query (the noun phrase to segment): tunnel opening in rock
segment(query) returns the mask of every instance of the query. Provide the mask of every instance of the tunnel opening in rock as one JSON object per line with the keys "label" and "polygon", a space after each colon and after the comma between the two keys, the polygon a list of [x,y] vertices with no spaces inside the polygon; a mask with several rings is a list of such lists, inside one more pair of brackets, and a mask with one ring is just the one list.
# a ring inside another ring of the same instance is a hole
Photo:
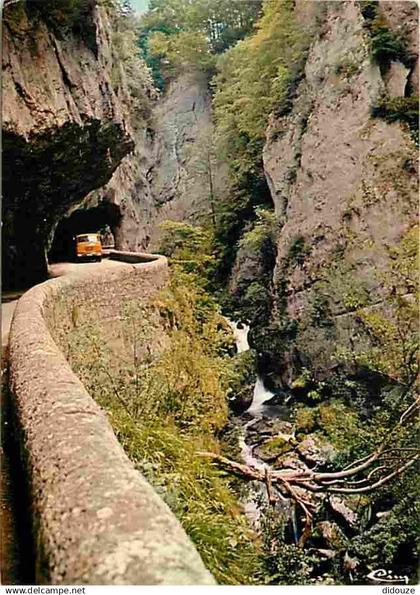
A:
{"label": "tunnel opening in rock", "polygon": [[75,235],[86,233],[100,233],[102,237],[102,242],[104,247],[113,247],[115,234],[115,229],[121,220],[122,214],[119,206],[112,203],[102,202],[95,207],[85,208],[81,208],[74,211],[67,217],[62,218],[57,225],[48,255],[49,262],[57,262],[70,260],[74,259]]}
{"label": "tunnel opening in rock", "polygon": [[120,123],[105,123],[96,119],[87,119],[82,123],[67,122],[63,126],[46,130],[26,137],[11,130],[3,130],[3,203],[2,252],[3,288],[16,289],[28,287],[47,278],[47,262],[46,251],[52,231],[60,219],[68,213],[71,208],[80,204],[91,191],[106,184],[123,157],[132,150],[133,142]]}

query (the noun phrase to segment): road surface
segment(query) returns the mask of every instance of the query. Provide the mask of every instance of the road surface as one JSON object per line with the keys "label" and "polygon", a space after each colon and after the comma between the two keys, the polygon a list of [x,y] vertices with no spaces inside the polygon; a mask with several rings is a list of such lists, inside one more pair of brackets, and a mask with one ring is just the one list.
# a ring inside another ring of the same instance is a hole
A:
{"label": "road surface", "polygon": [[100,262],[92,262],[78,263],[68,262],[56,263],[49,265],[49,273],[50,279],[68,274],[72,274],[89,275],[94,270],[99,268],[102,269],[112,269],[124,267],[133,267],[129,263],[112,260],[105,258]]}

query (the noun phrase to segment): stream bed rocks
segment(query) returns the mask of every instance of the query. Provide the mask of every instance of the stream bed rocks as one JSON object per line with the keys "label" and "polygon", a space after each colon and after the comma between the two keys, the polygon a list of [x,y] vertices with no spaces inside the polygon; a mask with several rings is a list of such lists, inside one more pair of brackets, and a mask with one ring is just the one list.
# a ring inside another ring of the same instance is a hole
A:
{"label": "stream bed rocks", "polygon": [[[232,418],[232,423],[240,432],[239,444],[242,462],[267,474],[271,471],[286,470],[304,471],[325,469],[335,458],[337,451],[328,441],[315,432],[307,433],[298,430],[293,418],[294,403],[289,401],[294,397],[289,393],[273,395],[265,386],[263,378],[257,375],[251,402],[246,410]],[[315,509],[314,522],[305,550],[317,560],[308,572],[315,582],[322,581],[323,573],[328,573],[334,563],[347,564],[348,568],[357,566],[357,560],[349,557],[347,551],[349,540],[357,531],[359,524],[357,509],[352,499],[318,493],[308,493],[300,487],[295,487],[296,493],[309,500]],[[243,501],[245,514],[257,531],[264,531],[264,518],[272,507],[278,519],[283,518],[286,543],[297,545],[305,527],[305,518],[301,509],[287,492],[275,488],[270,496],[267,486],[263,482],[251,481]],[[230,323],[233,328],[238,351],[241,356],[249,352],[247,338],[249,327]]]}

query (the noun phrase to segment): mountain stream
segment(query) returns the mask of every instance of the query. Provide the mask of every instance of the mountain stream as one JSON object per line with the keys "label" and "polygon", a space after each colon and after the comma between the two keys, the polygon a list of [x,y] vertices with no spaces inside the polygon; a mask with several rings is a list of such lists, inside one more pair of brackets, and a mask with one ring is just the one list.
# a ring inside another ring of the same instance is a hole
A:
{"label": "mountain stream", "polygon": [[[238,419],[241,430],[239,439],[242,461],[249,466],[262,470],[271,467],[257,455],[256,451],[260,443],[255,441],[255,433],[254,426],[274,419],[280,421],[289,422],[290,416],[290,410],[287,404],[290,397],[286,398],[282,404],[272,404],[273,397],[277,395],[265,387],[262,376],[257,374],[252,401],[250,405]],[[249,493],[244,504],[245,514],[254,526],[259,527],[261,518],[261,508],[269,504],[265,485],[259,482],[251,482]],[[247,324],[229,321],[234,337],[238,353],[249,350],[248,335],[250,328]],[[294,506],[275,489],[278,500],[275,506],[286,516],[291,523],[295,536],[296,534],[296,523]]]}

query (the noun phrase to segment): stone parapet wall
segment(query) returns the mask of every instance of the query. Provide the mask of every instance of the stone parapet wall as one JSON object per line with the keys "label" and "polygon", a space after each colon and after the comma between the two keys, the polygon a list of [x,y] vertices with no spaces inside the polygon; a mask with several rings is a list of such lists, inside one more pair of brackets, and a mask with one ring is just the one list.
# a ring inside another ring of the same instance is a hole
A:
{"label": "stone parapet wall", "polygon": [[81,303],[85,309],[94,308],[103,313],[103,320],[117,316],[124,299],[148,297],[165,285],[168,275],[166,258],[158,257],[150,261],[108,269],[100,265],[90,270],[89,275],[72,274],[47,281],[31,289],[19,300],[10,331],[10,385],[14,398],[16,418],[20,435],[21,451],[28,477],[36,554],[36,581],[45,584],[214,584],[214,580],[204,566],[197,552],[174,515],[130,461],[115,436],[105,414],[90,396],[71,368],[54,340],[54,303],[67,293],[73,297],[64,303],[71,309]]}

